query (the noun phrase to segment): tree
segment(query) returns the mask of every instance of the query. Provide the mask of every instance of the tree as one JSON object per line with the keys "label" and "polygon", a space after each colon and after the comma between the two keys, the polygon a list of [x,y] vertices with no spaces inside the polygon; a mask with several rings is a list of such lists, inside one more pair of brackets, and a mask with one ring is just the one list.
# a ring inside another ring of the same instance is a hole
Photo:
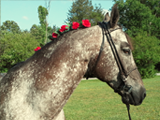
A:
{"label": "tree", "polygon": [[38,15],[42,29],[44,29],[45,31],[46,25],[46,17],[48,14],[48,12],[46,8],[42,6],[40,6],[38,7],[38,11],[39,17]]}
{"label": "tree", "polygon": [[46,44],[47,38],[47,28],[48,24],[47,23],[47,19],[48,11],[45,7],[39,6],[38,8],[39,18],[42,30],[42,32],[43,30],[45,35],[46,35],[44,39],[44,43],[42,44]]}
{"label": "tree", "polygon": [[24,33],[22,32],[27,33],[28,33],[30,32],[26,29],[20,32]]}
{"label": "tree", "polygon": [[41,6],[38,7],[39,18],[41,26],[41,30],[42,28],[41,33],[42,31],[45,33],[43,33],[45,36],[43,42],[43,44],[46,44],[48,40],[48,32],[52,31],[51,30],[51,28],[52,27],[48,26],[47,18],[49,17],[47,17],[49,13],[50,12],[48,12],[50,8],[50,4],[51,0],[49,0],[48,4],[47,6],[47,1],[45,2],[46,4],[46,8]]}
{"label": "tree", "polygon": [[31,32],[32,36],[34,36],[34,37],[39,43],[44,44],[45,36],[45,31],[46,30],[42,29],[42,27],[35,24],[33,24],[30,30],[30,34]]}
{"label": "tree", "polygon": [[140,0],[140,3],[145,5],[146,6],[150,8],[148,9],[150,9],[153,16],[154,16],[151,22],[150,23],[149,30],[150,28],[151,34],[152,35],[153,35],[160,39],[160,31],[159,33],[160,25],[160,21],[159,23],[160,19],[160,1],[158,0]]}
{"label": "tree", "polygon": [[160,60],[160,55],[159,57],[160,50],[159,43],[160,45],[160,40],[159,40],[154,36],[148,36],[147,33],[148,32],[140,31],[137,36],[132,38],[133,39],[134,47],[135,50],[133,52],[134,58],[140,72],[142,77],[145,78],[149,78],[154,77],[157,71],[155,70],[155,66]]}
{"label": "tree", "polygon": [[68,12],[68,16],[65,22],[69,22],[70,24],[75,21],[80,23],[83,19],[89,19],[91,23],[92,26],[97,24],[98,21],[101,21],[104,16],[103,13],[102,9],[100,5],[98,6],[96,6],[95,10],[94,7],[92,5],[92,1],[90,0],[75,0],[72,4],[71,8]]}
{"label": "tree", "polygon": [[35,38],[29,33],[21,32],[23,33],[13,33],[6,31],[2,31],[1,38],[0,43],[1,41],[0,48],[0,72],[6,72],[14,65],[22,61],[24,61],[28,58],[33,55],[34,51],[34,50],[39,44]]}
{"label": "tree", "polygon": [[158,0],[140,0],[141,3],[144,4],[149,7],[152,12],[153,15],[158,18],[159,16],[160,18],[160,1]]}
{"label": "tree", "polygon": [[[48,13],[46,17],[46,32],[45,45],[48,41],[48,29],[49,31],[51,27],[48,27],[48,16],[49,18],[48,14],[50,13]],[[50,6],[51,0],[48,1],[48,5],[47,6],[47,1],[45,2],[46,4],[46,8],[48,12],[49,12],[50,8]]]}
{"label": "tree", "polygon": [[53,27],[48,26],[47,32],[48,30],[48,35],[52,35],[52,33],[56,31],[58,27],[55,25],[53,25]]}
{"label": "tree", "polygon": [[[30,30],[30,32],[35,39],[43,46],[45,43],[45,30],[41,28],[43,27],[40,26],[35,24],[33,25],[32,26]],[[53,26],[53,28],[49,26],[47,28],[47,35],[53,35],[51,34],[56,30],[56,26]],[[47,37],[48,40],[48,36]]]}
{"label": "tree", "polygon": [[56,31],[58,27],[55,25],[54,24],[52,30],[55,31]]}
{"label": "tree", "polygon": [[95,5],[95,7],[92,12],[91,15],[90,19],[89,19],[91,22],[92,26],[97,25],[97,21],[98,22],[102,21],[104,17],[103,10],[101,7],[100,3],[99,6]]}
{"label": "tree", "polygon": [[132,36],[136,36],[141,30],[146,31],[148,35],[155,36],[158,38],[160,38],[159,30],[157,29],[160,29],[160,18],[158,17],[160,12],[157,10],[160,10],[160,4],[159,0],[126,0],[124,3],[124,0],[113,0],[118,4],[118,8],[120,13],[120,17],[119,24],[124,27],[124,30]]}
{"label": "tree", "polygon": [[20,29],[17,23],[13,21],[8,20],[2,23],[4,24],[1,26],[1,30],[6,30],[13,33],[20,33],[21,30]]}

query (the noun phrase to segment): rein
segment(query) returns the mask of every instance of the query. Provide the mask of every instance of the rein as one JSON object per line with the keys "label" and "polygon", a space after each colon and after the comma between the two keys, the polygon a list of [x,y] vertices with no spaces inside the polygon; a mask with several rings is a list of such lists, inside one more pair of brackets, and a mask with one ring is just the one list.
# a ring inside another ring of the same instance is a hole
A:
{"label": "rein", "polygon": [[[131,120],[130,112],[129,97],[132,90],[132,86],[131,85],[127,85],[126,83],[128,75],[137,68],[135,68],[131,70],[128,72],[125,71],[124,66],[123,66],[119,56],[117,50],[110,34],[112,32],[118,29],[122,29],[120,28],[118,28],[111,31],[109,31],[108,24],[104,22],[100,23],[102,22],[99,22],[100,27],[101,25],[103,37],[102,43],[100,49],[100,50],[95,66],[96,66],[99,60],[101,53],[103,49],[104,43],[104,36],[106,36],[108,42],[110,46],[115,59],[119,69],[121,76],[121,80],[123,81],[124,85],[122,90],[124,91],[123,96],[124,100],[125,98],[125,103],[127,108],[129,119],[130,120]],[[116,89],[115,92],[120,92],[121,89]],[[104,34],[105,31],[105,35]]]}

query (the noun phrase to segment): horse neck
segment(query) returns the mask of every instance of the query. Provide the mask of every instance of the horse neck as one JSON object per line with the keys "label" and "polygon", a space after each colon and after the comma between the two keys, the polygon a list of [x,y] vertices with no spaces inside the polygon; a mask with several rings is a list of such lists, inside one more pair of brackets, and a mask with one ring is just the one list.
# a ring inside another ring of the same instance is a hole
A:
{"label": "horse neck", "polygon": [[5,112],[6,116],[10,116],[12,118],[19,120],[21,119],[26,120],[30,119],[34,120],[47,119],[55,119],[58,114],[61,110],[69,98],[73,91],[77,86],[85,73],[88,67],[88,63],[90,62],[91,58],[94,58],[99,52],[102,36],[101,29],[97,26],[88,28],[75,32],[71,32],[65,34],[56,41],[48,44],[40,50],[38,51],[30,58],[27,61],[20,64],[11,69],[8,73],[3,79],[3,85],[1,82],[1,87],[0,94],[4,90],[6,91],[1,99],[5,98],[8,100],[3,102],[0,106],[6,109],[1,109],[1,113]]}
{"label": "horse neck", "polygon": [[[74,90],[77,86],[83,77],[86,72],[91,58],[95,56],[98,52],[100,48],[101,40],[101,28],[100,30],[98,26],[94,26],[96,27],[93,27],[77,31],[78,32],[72,32],[64,34],[62,38],[58,41],[52,45],[52,43],[48,48],[44,48],[46,54],[43,55],[43,61],[38,64],[39,66],[43,66],[43,70],[38,71],[39,73],[38,79],[35,82],[35,86],[39,91],[40,92],[36,95],[37,99],[39,96],[40,98],[35,101],[41,103],[45,103],[47,104],[40,105],[42,110],[47,108],[50,111],[45,111],[52,116],[54,116],[58,114],[65,104]],[[52,50],[52,54],[48,51]],[[51,101],[49,102],[49,106],[47,101]],[[39,65],[42,63],[44,65]],[[47,61],[47,65],[46,63],[45,61]]]}

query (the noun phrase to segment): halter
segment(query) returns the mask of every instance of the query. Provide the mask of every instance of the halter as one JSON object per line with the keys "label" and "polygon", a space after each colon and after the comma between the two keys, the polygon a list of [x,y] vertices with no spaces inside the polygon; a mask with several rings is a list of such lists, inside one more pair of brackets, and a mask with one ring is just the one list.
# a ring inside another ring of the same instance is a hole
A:
{"label": "halter", "polygon": [[[133,71],[137,69],[138,68],[135,68],[127,72],[128,71],[125,71],[124,67],[121,61],[116,48],[111,36],[110,33],[118,29],[122,29],[120,27],[115,29],[111,31],[109,31],[108,26],[109,25],[105,22],[100,22],[98,23],[102,29],[103,38],[102,43],[100,49],[100,50],[95,66],[96,66],[99,60],[101,53],[103,49],[104,43],[104,37],[106,35],[107,40],[110,46],[115,59],[119,69],[121,77],[122,83],[124,83],[124,84],[123,88],[121,84],[116,90],[113,90],[118,93],[121,93],[122,94],[122,98],[126,101],[125,102],[128,112],[129,120],[131,120],[130,112],[129,111],[130,107],[129,102],[129,97],[132,90],[132,86],[131,85],[127,85],[126,83],[128,75]],[[119,92],[121,91],[124,93]],[[104,34],[105,32],[105,35]]]}

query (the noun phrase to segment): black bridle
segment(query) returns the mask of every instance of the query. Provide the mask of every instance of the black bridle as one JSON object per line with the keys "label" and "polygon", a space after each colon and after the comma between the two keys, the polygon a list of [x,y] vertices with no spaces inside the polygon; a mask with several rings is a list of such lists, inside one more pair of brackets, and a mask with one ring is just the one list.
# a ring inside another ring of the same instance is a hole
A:
{"label": "black bridle", "polygon": [[124,68],[124,67],[121,61],[116,48],[111,36],[110,33],[118,29],[122,29],[120,27],[115,29],[111,31],[109,31],[108,24],[109,23],[104,22],[100,22],[98,23],[102,29],[103,38],[102,43],[100,49],[100,50],[95,66],[96,66],[98,62],[102,51],[103,51],[104,41],[104,37],[105,35],[110,46],[115,59],[119,69],[122,82],[124,84],[123,86],[121,85],[115,90],[113,90],[117,93],[120,93],[125,101],[126,106],[128,111],[129,120],[131,120],[130,112],[129,111],[130,107],[129,102],[129,97],[132,90],[132,86],[131,85],[127,85],[126,83],[128,75],[133,71],[137,69],[138,68],[135,68],[127,72]]}

